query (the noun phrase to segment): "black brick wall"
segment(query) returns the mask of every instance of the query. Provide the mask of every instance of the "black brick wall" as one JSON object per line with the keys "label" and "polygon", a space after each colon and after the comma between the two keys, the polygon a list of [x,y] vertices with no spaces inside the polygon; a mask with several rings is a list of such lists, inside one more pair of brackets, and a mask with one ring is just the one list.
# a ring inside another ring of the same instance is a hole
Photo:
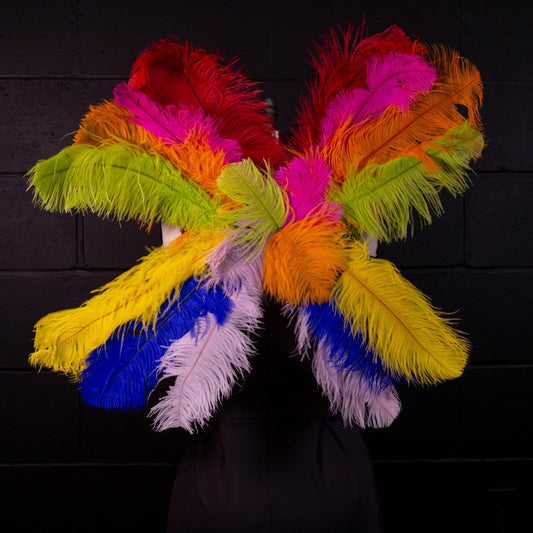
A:
{"label": "black brick wall", "polygon": [[92,290],[132,265],[147,247],[161,242],[156,229],[148,234],[129,224],[119,226],[90,217],[55,215],[34,208],[23,175],[38,159],[51,156],[66,144],[88,106],[110,97],[113,85],[127,78],[132,61],[147,43],[172,33],[243,60],[250,75],[264,83],[265,92],[277,102],[280,129],[285,132],[293,119],[296,100],[310,71],[305,58],[313,40],[335,22],[359,24],[364,12],[371,34],[393,23],[429,42],[442,42],[459,49],[479,67],[485,83],[484,119],[488,144],[472,178],[474,185],[463,199],[445,199],[446,214],[430,227],[419,229],[411,240],[379,249],[381,256],[390,259],[441,308],[457,313],[473,344],[472,359],[462,379],[431,389],[401,389],[404,411],[390,429],[364,432],[374,460],[387,532],[532,532],[532,390],[533,368],[529,310],[533,307],[533,248],[529,241],[533,225],[531,202],[533,190],[532,110],[533,68],[530,29],[533,23],[533,8],[517,0],[498,3],[461,0],[445,2],[264,1],[195,2],[189,1],[20,0],[3,5],[0,23],[0,198],[2,202],[0,272],[1,307],[0,392],[0,531],[163,531],[170,488],[187,437],[182,431],[151,432],[144,413],[120,415],[88,408],[79,400],[75,385],[62,376],[43,371],[39,374],[27,364],[34,322],[47,312],[80,304]]}

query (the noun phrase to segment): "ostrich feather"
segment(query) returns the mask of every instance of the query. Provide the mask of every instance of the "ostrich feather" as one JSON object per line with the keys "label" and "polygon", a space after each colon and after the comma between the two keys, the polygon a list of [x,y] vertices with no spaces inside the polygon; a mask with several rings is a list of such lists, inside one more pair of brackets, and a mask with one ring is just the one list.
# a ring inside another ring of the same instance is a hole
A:
{"label": "ostrich feather", "polygon": [[[278,169],[274,173],[274,178],[287,194],[291,213],[284,224],[301,220],[324,205],[326,198],[326,190],[330,182],[331,170],[325,161],[314,150],[303,156],[293,158],[289,164]],[[338,218],[338,214],[332,206],[331,212],[332,218]]]}
{"label": "ostrich feather", "polygon": [[337,31],[332,29],[321,44],[315,44],[315,54],[311,59],[311,64],[315,71],[314,78],[308,86],[308,96],[301,101],[297,115],[297,126],[293,134],[293,145],[296,152],[303,153],[319,142],[321,121],[328,106],[340,91],[366,87],[366,71],[369,58],[378,55],[384,55],[393,52],[415,54],[424,52],[424,48],[420,43],[413,41],[398,27],[394,25],[375,35],[363,38],[366,32],[364,22],[356,32],[351,27],[339,36]]}
{"label": "ostrich feather", "polygon": [[451,327],[452,320],[443,318],[430,304],[427,297],[401,276],[394,265],[385,260],[370,258],[363,244],[354,241],[348,251],[347,266],[331,293],[339,310],[349,322],[354,333],[359,333],[372,351],[381,359],[381,363],[391,375],[401,377],[410,383],[433,384],[460,376],[467,361],[468,344],[461,334]]}
{"label": "ostrich feather", "polygon": [[113,144],[97,147],[82,144],[66,147],[57,155],[39,162],[30,172],[30,184],[34,189],[35,199],[47,210],[65,212],[77,210],[83,213],[91,211],[101,216],[115,218],[119,220],[140,220],[146,223],[163,221],[179,225],[186,230],[207,228],[212,225],[217,206],[206,192],[182,176],[180,172],[161,157],[147,153],[128,143],[121,141]]}
{"label": "ostrich feather", "polygon": [[325,145],[339,127],[347,121],[353,125],[378,115],[388,106],[393,105],[405,113],[416,98],[430,90],[436,78],[436,70],[426,62],[424,58],[413,54],[401,54],[394,51],[383,56],[379,55],[369,58],[367,66],[366,88],[354,88],[348,91],[340,91],[327,107],[320,125],[321,135],[321,146]]}
{"label": "ostrich feather", "polygon": [[162,357],[159,367],[159,372],[162,379],[175,377],[175,382],[162,400],[152,408],[151,413],[154,417],[154,427],[159,431],[175,427],[181,427],[192,433],[197,428],[203,426],[212,415],[222,399],[229,396],[236,381],[250,371],[250,358],[254,353],[254,347],[249,335],[258,327],[261,314],[259,293],[255,291],[249,291],[244,287],[232,298],[233,306],[225,321],[220,326],[209,312],[205,327],[202,331],[195,332],[173,342]]}
{"label": "ostrich feather", "polygon": [[168,104],[182,105],[188,108],[200,108],[209,116],[215,119],[221,136],[237,141],[242,150],[244,158],[251,158],[257,166],[263,166],[266,161],[275,167],[287,158],[284,149],[277,139],[271,122],[266,113],[266,103],[261,97],[256,84],[245,77],[237,68],[235,60],[223,64],[222,57],[177,40],[161,40],[147,47],[139,56],[133,66],[129,84],[132,89],[143,92],[153,100],[163,105]]}
{"label": "ostrich feather", "polygon": [[98,105],[91,106],[88,112],[83,118],[74,138],[74,144],[88,144],[96,146],[113,144],[123,140],[149,153],[156,153],[168,161],[182,173],[211,193],[216,189],[216,181],[220,173],[226,164],[225,152],[212,150],[204,134],[200,131],[192,131],[181,144],[169,145],[165,143],[157,136],[132,122],[133,114],[113,102],[106,101]]}
{"label": "ostrich feather", "polygon": [[430,148],[434,139],[444,136],[450,129],[462,125],[465,119],[455,106],[463,105],[467,111],[469,121],[475,129],[480,130],[479,109],[482,97],[482,84],[478,71],[470,62],[444,47],[433,47],[429,63],[437,68],[438,78],[433,89],[418,99],[406,113],[394,106],[388,107],[378,116],[357,127],[344,126],[338,129],[324,148],[322,154],[330,166],[335,180],[339,182],[343,180],[349,168],[357,161],[359,170],[369,163],[385,163],[398,157],[407,156],[414,156],[422,158],[428,167],[435,169],[437,165],[425,154],[424,149]]}
{"label": "ostrich feather", "polygon": [[282,190],[277,185],[270,174],[270,170],[262,171],[257,168],[250,159],[241,162],[228,165],[218,179],[219,190],[234,202],[234,206],[229,207],[223,206],[219,211],[219,220],[222,225],[233,229],[230,239],[232,247],[237,246],[251,259],[256,258],[262,251],[270,235],[282,227],[287,217],[287,208]]}
{"label": "ostrich feather", "polygon": [[319,341],[312,362],[312,368],[317,382],[330,403],[331,409],[334,413],[340,413],[345,424],[350,426],[355,424],[363,428],[371,427],[376,428],[388,427],[399,415],[401,408],[400,401],[393,384],[377,393],[368,387],[359,371],[351,372],[339,369],[329,363],[328,349],[323,341]]}
{"label": "ostrich feather", "polygon": [[342,224],[331,220],[326,212],[324,216],[304,219],[287,225],[270,237],[265,248],[263,267],[263,289],[279,301],[296,305],[327,301],[340,272],[345,268],[345,258],[343,236],[345,228]]}
{"label": "ostrich feather", "polygon": [[161,306],[173,291],[178,291],[183,283],[192,276],[202,274],[205,270],[210,251],[221,241],[223,235],[218,231],[205,231],[199,234],[189,232],[182,235],[168,247],[161,247],[154,250],[138,264],[99,289],[97,294],[78,308],[58,311],[41,318],[35,327],[35,350],[30,357],[30,363],[35,366],[46,367],[69,374],[77,379],[84,368],[87,355],[105,343],[117,328],[130,321],[140,322],[146,326],[152,324],[156,318]]}
{"label": "ostrich feather", "polygon": [[117,329],[106,343],[92,352],[87,359],[85,368],[80,376],[80,392],[85,402],[92,406],[118,410],[140,409],[144,406],[150,393],[157,383],[157,365],[167,346],[173,341],[180,338],[190,331],[200,327],[208,312],[212,314],[218,324],[223,324],[231,308],[231,302],[219,287],[208,288],[196,277],[191,277],[183,284],[178,297],[171,295],[162,306],[153,326],[144,326],[140,323],[132,321]]}
{"label": "ostrich feather", "polygon": [[407,156],[398,158],[383,164],[369,164],[358,171],[356,164],[352,167],[341,187],[333,192],[332,199],[343,207],[346,221],[356,224],[358,229],[386,242],[407,237],[409,228],[414,231],[414,213],[418,214],[420,221],[427,224],[432,223],[432,215],[440,215],[443,211],[440,194],[443,187],[455,196],[464,193],[469,186],[468,173],[471,161],[479,157],[483,144],[483,135],[469,125],[467,120],[462,125],[452,129],[443,137],[433,140],[432,147],[425,152],[437,164],[437,170],[429,169],[421,158]]}
{"label": "ostrich feather", "polygon": [[115,101],[118,105],[129,110],[134,116],[127,115],[127,119],[149,131],[162,139],[164,143],[170,145],[183,143],[191,133],[196,132],[204,136],[209,145],[214,152],[223,151],[226,163],[236,162],[243,158],[238,141],[221,137],[218,133],[215,121],[199,108],[188,108],[182,105],[160,105],[152,100],[142,92],[133,90],[127,83],[119,83],[114,90]]}

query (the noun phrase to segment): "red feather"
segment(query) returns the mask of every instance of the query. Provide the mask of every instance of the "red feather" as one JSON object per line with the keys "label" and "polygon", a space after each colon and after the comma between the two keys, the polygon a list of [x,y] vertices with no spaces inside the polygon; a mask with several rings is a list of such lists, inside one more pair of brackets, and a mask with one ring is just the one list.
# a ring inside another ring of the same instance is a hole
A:
{"label": "red feather", "polygon": [[141,91],[160,104],[179,104],[194,108],[202,108],[206,114],[216,119],[220,135],[238,141],[242,149],[243,156],[251,158],[256,165],[264,166],[266,159],[273,167],[286,160],[286,151],[276,138],[272,122],[266,114],[266,103],[261,97],[257,84],[247,79],[236,66],[235,59],[223,65],[221,57],[199,48],[195,48],[189,43],[176,40],[161,40],[146,48],[139,56],[133,65],[129,85],[135,90]]}
{"label": "red feather", "polygon": [[366,88],[366,66],[369,58],[376,55],[384,55],[393,51],[401,53],[420,54],[426,50],[418,41],[412,41],[398,26],[394,25],[380,33],[361,39],[366,33],[364,21],[356,31],[351,25],[339,36],[336,29],[332,29],[325,37],[322,44],[315,43],[315,54],[311,59],[311,64],[316,72],[314,78],[308,86],[309,96],[300,102],[296,127],[293,132],[292,145],[295,152],[302,153],[318,142],[320,134],[319,126],[327,106],[339,91],[346,91],[353,88]]}

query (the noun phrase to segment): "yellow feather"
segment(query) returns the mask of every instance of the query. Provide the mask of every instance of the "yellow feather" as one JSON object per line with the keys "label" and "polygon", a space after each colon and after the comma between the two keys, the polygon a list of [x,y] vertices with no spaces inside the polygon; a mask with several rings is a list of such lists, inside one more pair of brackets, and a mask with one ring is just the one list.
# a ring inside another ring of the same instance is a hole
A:
{"label": "yellow feather", "polygon": [[205,270],[210,251],[219,244],[223,237],[222,232],[213,230],[200,233],[187,232],[182,235],[168,247],[161,247],[154,250],[137,265],[96,291],[98,294],[77,308],[64,310],[52,313],[42,318],[35,326],[35,351],[30,357],[30,363],[35,366],[45,367],[72,375],[76,380],[84,367],[85,360],[89,353],[105,342],[117,328],[129,321],[138,320],[147,326],[155,321],[159,308],[174,290],[178,291],[183,282],[193,275],[200,275]]}
{"label": "yellow feather", "polygon": [[352,325],[352,329],[361,333],[370,347],[380,358],[385,367],[394,374],[402,376],[409,382],[432,384],[460,376],[467,361],[469,343],[450,326],[452,321],[439,315],[426,296],[401,276],[395,267],[387,261],[369,257],[363,244],[355,241],[348,250],[348,266],[337,282],[332,294],[340,311]]}

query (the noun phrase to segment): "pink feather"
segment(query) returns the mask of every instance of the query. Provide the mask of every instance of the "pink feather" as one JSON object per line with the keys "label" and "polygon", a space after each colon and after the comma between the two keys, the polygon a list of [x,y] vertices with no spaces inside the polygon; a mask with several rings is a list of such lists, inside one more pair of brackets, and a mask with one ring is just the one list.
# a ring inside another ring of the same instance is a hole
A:
{"label": "pink feather", "polygon": [[357,88],[340,92],[329,104],[320,125],[322,136],[322,145],[326,144],[338,128],[348,120],[353,125],[378,115],[391,105],[399,107],[403,112],[407,111],[412,102],[431,89],[436,79],[437,74],[435,68],[431,67],[420,55],[392,52],[382,56],[374,56],[369,59],[367,67],[367,89]]}
{"label": "pink feather", "polygon": [[219,136],[214,118],[209,117],[201,108],[189,108],[182,105],[169,104],[165,105],[159,104],[140,91],[133,90],[127,83],[120,83],[114,89],[115,100],[118,105],[133,113],[134,117],[127,117],[131,122],[142,127],[151,133],[161,138],[166,145],[173,145],[183,143],[191,132],[201,132],[213,151],[222,150],[225,154],[226,163],[236,162],[242,160],[242,152],[237,141]]}
{"label": "pink feather", "polygon": [[[320,206],[324,205],[326,197],[326,190],[330,182],[331,171],[326,161],[315,153],[311,152],[303,156],[296,157],[287,165],[276,170],[274,174],[274,179],[287,193],[292,214],[287,220],[285,224],[301,220]],[[340,215],[332,204],[331,209],[333,218],[338,219]]]}

